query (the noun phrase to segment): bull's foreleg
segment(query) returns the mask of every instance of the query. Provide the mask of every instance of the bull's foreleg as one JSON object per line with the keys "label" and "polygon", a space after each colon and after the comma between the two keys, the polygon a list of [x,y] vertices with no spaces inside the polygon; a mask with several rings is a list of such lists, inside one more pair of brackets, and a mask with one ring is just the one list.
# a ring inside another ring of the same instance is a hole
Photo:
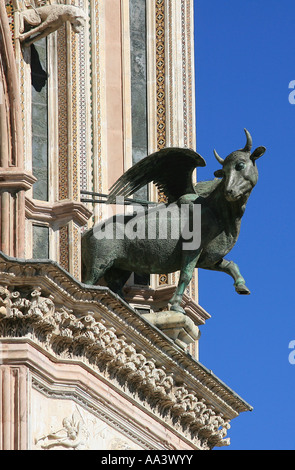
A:
{"label": "bull's foreleg", "polygon": [[[57,29],[48,27],[47,29],[43,30],[40,31],[39,34],[37,34],[32,37],[28,37],[28,38],[24,40],[22,36],[21,40],[23,41],[23,46],[28,47],[30,46],[37,41],[46,37]],[[32,29],[31,33],[35,33],[37,31],[33,31]]]}
{"label": "bull's foreleg", "polygon": [[223,272],[231,276],[234,280],[234,285],[235,289],[238,294],[248,295],[250,294],[250,290],[246,287],[245,283],[245,279],[242,276],[239,269],[238,265],[232,261],[229,261],[225,259],[223,259],[215,265],[211,267],[205,268],[207,269],[219,271]]}
{"label": "bull's foreleg", "polygon": [[31,36],[36,34],[42,31],[48,27],[48,24],[45,22],[41,22],[41,19],[36,25],[36,26],[23,33],[19,34],[19,38],[22,42]]}
{"label": "bull's foreleg", "polygon": [[183,255],[182,266],[180,272],[179,281],[175,292],[170,301],[172,311],[177,311],[183,313],[185,313],[184,309],[180,305],[182,301],[183,295],[185,290],[189,284],[192,278],[194,270],[196,267],[197,261],[201,253],[201,250],[190,252],[184,252]]}

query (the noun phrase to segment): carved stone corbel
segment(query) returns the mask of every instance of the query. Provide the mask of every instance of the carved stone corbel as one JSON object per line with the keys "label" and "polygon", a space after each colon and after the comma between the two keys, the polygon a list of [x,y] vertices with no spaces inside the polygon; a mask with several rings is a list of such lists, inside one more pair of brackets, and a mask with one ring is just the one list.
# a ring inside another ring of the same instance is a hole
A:
{"label": "carved stone corbel", "polygon": [[19,39],[23,45],[27,47],[39,40],[58,30],[66,21],[70,22],[73,32],[80,33],[83,29],[86,19],[86,15],[82,9],[74,5],[54,4],[52,5],[47,5],[36,8],[34,7],[27,9],[21,12],[19,22],[20,25],[19,30]]}

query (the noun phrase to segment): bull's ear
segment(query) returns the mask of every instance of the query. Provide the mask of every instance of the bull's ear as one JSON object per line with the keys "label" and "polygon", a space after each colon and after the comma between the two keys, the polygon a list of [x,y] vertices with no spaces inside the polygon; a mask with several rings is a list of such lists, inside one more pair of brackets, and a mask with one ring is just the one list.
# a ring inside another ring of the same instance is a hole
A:
{"label": "bull's ear", "polygon": [[250,157],[250,159],[254,162],[259,158],[265,153],[266,149],[264,146],[259,146],[261,147],[256,148],[252,153]]}
{"label": "bull's ear", "polygon": [[220,170],[216,170],[214,173],[214,176],[218,178],[222,178],[224,175],[224,173],[222,169],[218,169]]}

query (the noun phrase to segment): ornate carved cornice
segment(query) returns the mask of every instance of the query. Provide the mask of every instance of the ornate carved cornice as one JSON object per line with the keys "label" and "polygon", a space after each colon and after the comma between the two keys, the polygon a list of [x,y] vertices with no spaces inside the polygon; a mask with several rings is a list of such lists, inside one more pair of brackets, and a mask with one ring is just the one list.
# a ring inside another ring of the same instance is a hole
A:
{"label": "ornate carved cornice", "polygon": [[217,378],[213,373],[180,348],[162,332],[148,322],[137,312],[107,288],[99,286],[91,287],[79,283],[55,263],[49,262],[16,260],[0,254],[0,341],[32,341],[47,354],[53,356],[56,361],[79,361],[99,374],[115,389],[146,408],[147,412],[160,419],[199,448],[209,449],[218,446],[228,445],[229,441],[226,437],[230,421],[241,412],[251,410],[250,406]]}

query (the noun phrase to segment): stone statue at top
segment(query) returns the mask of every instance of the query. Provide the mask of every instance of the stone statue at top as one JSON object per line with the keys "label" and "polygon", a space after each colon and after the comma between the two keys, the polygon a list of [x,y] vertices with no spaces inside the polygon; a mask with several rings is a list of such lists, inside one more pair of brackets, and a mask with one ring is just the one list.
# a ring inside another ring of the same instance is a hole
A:
{"label": "stone statue at top", "polygon": [[70,22],[72,29],[75,33],[80,33],[85,25],[86,15],[82,9],[74,5],[54,4],[52,5],[47,5],[35,8],[33,7],[25,10],[20,13],[20,30],[19,39],[23,45],[27,47],[39,40],[58,30],[66,21]]}
{"label": "stone statue at top", "polygon": [[132,214],[116,215],[85,232],[82,238],[82,257],[83,271],[82,278],[85,284],[94,285],[102,278],[113,291],[119,294],[131,273],[146,274],[159,274],[179,271],[179,282],[170,301],[170,310],[185,313],[181,305],[183,294],[191,279],[195,268],[200,268],[224,272],[233,277],[236,293],[245,295],[250,293],[236,263],[225,258],[238,240],[242,218],[251,192],[258,180],[258,172],[256,162],[265,152],[266,148],[261,146],[252,151],[252,137],[245,128],[246,142],[244,147],[231,153],[223,160],[214,149],[215,156],[221,168],[214,172],[215,178],[211,181],[193,183],[193,173],[195,169],[206,165],[204,159],[195,151],[185,148],[165,148],[146,157],[134,165],[117,180],[110,190],[108,201],[112,205],[119,198],[127,198],[146,185],[152,182],[166,195],[167,203],[146,208],[138,207],[136,215]]}

